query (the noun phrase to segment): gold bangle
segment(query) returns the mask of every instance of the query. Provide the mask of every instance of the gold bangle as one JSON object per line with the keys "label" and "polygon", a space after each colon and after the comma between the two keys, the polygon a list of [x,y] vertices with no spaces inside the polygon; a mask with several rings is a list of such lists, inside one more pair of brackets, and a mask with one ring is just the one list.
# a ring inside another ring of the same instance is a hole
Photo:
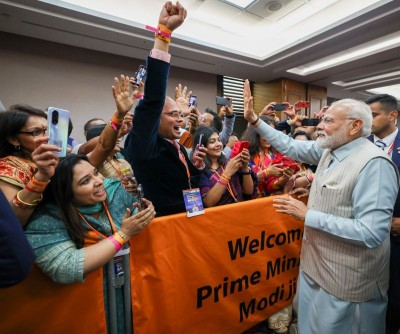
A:
{"label": "gold bangle", "polygon": [[35,200],[30,203],[24,202],[24,201],[20,199],[19,195],[23,190],[18,191],[16,195],[16,200],[22,204],[27,207],[32,208],[36,207],[38,203],[40,203],[43,199],[43,193],[42,195],[41,193],[39,198]]}

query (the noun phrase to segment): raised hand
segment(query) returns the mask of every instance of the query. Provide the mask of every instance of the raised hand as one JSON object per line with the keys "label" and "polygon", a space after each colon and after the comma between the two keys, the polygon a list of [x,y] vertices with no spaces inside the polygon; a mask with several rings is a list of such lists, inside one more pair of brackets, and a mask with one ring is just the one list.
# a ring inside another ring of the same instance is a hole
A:
{"label": "raised hand", "polygon": [[169,2],[166,2],[161,11],[159,18],[159,24],[166,26],[169,30],[173,31],[181,25],[184,21],[187,15],[187,13],[184,7],[178,2],[176,2],[176,5],[173,5],[171,1],[167,1]]}
{"label": "raised hand", "polygon": [[130,111],[134,103],[133,97],[130,92],[130,82],[128,76],[121,75],[119,80],[116,76],[114,79],[114,85],[112,86],[112,90],[116,105],[117,109],[120,114],[125,114]]}
{"label": "raised hand", "polygon": [[195,132],[199,126],[199,119],[200,113],[196,107],[193,107],[190,109],[190,113],[188,117],[189,127],[189,132],[193,137]]}
{"label": "raised hand", "polygon": [[60,148],[55,145],[46,144],[50,137],[46,136],[34,138],[36,149],[32,153],[32,159],[35,163],[37,167],[38,171],[36,172],[35,176],[38,181],[49,181],[54,174],[59,158],[54,151],[61,151]]}
{"label": "raised hand", "polygon": [[256,121],[257,117],[257,116],[254,111],[253,102],[253,98],[251,94],[250,83],[246,78],[244,85],[243,96],[244,94],[244,117],[247,121],[252,122]]}
{"label": "raised hand", "polygon": [[180,83],[175,89],[175,101],[177,104],[182,114],[182,116],[188,116],[190,112],[189,104],[190,98],[192,94],[192,91],[187,92],[187,86],[184,86],[183,90],[182,87]]}

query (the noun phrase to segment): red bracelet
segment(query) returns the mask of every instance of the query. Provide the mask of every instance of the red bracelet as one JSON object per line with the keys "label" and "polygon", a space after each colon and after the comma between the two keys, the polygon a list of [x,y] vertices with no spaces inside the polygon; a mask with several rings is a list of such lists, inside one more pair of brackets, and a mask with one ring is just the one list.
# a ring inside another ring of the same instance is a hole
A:
{"label": "red bracelet", "polygon": [[30,187],[29,184],[29,183],[25,185],[25,189],[26,189],[31,192],[37,193],[41,193],[39,194],[43,193],[43,190],[36,190]]}

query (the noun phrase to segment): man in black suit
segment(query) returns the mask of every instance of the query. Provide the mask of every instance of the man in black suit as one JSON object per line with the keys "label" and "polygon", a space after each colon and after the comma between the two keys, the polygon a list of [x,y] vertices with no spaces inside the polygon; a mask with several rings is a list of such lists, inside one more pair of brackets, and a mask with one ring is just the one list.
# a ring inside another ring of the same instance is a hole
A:
{"label": "man in black suit", "polygon": [[166,96],[167,81],[170,67],[170,55],[168,51],[172,32],[182,24],[186,16],[186,11],[178,2],[174,5],[168,1],[160,14],[154,47],[147,60],[147,78],[144,92],[144,96],[135,109],[133,127],[125,142],[125,156],[128,162],[133,166],[138,183],[142,184],[145,197],[153,202],[158,217],[176,213],[185,212],[185,208],[182,190],[196,187],[196,180],[204,167],[204,161],[205,153],[196,151],[191,161],[188,156],[185,149],[175,141],[180,138],[180,130],[183,120],[181,113],[176,102],[172,99]]}
{"label": "man in black suit", "polygon": [[[372,135],[368,138],[388,154],[397,167],[400,169],[400,132],[396,126],[398,114],[398,103],[396,98],[387,94],[382,94],[373,96],[365,101],[371,108],[373,117],[372,130]],[[390,270],[390,278],[388,296],[388,305],[386,321],[386,334],[396,334],[400,328],[400,193],[396,201],[394,209],[391,230],[391,247]]]}

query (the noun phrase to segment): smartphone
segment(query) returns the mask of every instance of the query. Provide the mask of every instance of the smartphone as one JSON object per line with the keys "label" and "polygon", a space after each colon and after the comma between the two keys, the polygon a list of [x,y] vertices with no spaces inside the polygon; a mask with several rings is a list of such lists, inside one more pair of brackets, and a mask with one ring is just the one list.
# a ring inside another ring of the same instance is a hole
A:
{"label": "smartphone", "polygon": [[144,65],[140,65],[136,73],[136,75],[134,79],[134,83],[132,83],[136,86],[139,86],[140,82],[143,81],[143,80],[147,73],[147,70],[145,66]]}
{"label": "smartphone", "polygon": [[47,134],[50,138],[48,143],[54,145],[55,145],[62,150],[59,152],[54,152],[60,157],[65,157],[66,155],[68,143],[68,138],[69,116],[69,111],[53,107],[48,107],[48,115]]}
{"label": "smartphone", "polygon": [[319,124],[320,120],[321,119],[315,118],[312,118],[308,119],[304,119],[301,121],[301,125],[304,126],[317,126]]}
{"label": "smartphone", "polygon": [[138,184],[136,191],[136,196],[138,200],[139,204],[139,210],[141,210],[145,209],[145,205],[143,201],[144,193],[143,194],[143,189],[141,184]]}
{"label": "smartphone", "polygon": [[248,141],[241,141],[240,147],[239,149],[239,153],[241,153],[245,147],[246,150],[247,149],[249,148],[250,142]]}
{"label": "smartphone", "polygon": [[286,104],[282,103],[280,104],[275,104],[273,108],[273,110],[278,111],[282,111],[286,109]]}
{"label": "smartphone", "polygon": [[224,98],[225,97],[216,96],[216,104],[218,105],[229,106],[230,104],[230,99]]}
{"label": "smartphone", "polygon": [[189,107],[197,106],[197,96],[192,95],[190,98],[189,103]]}
{"label": "smartphone", "polygon": [[199,140],[197,146],[195,147],[199,148],[202,144],[202,142],[203,134],[200,134]]}

